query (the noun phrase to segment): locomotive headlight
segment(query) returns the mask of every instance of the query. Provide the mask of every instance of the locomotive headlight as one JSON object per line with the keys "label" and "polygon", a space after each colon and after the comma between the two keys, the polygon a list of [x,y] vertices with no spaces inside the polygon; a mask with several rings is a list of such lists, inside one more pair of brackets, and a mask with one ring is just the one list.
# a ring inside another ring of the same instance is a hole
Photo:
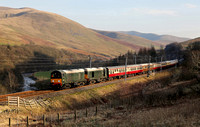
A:
{"label": "locomotive headlight", "polygon": [[60,82],[60,80],[57,81]]}
{"label": "locomotive headlight", "polygon": [[51,81],[54,82],[54,80]]}

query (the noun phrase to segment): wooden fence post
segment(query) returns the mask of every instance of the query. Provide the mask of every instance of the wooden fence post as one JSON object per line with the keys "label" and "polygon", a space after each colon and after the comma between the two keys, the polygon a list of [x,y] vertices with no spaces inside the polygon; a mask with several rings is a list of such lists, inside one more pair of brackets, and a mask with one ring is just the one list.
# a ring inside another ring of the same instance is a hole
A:
{"label": "wooden fence post", "polygon": [[27,127],[29,126],[29,119],[27,115]]}
{"label": "wooden fence post", "polygon": [[96,110],[95,114],[97,117],[98,108],[96,105]]}
{"label": "wooden fence post", "polygon": [[20,101],[18,96],[17,99],[17,107],[19,107]]}
{"label": "wooden fence post", "polygon": [[8,107],[9,105],[10,97],[8,95]]}
{"label": "wooden fence post", "polygon": [[74,121],[76,121],[77,117],[77,113],[75,109],[74,114]]}
{"label": "wooden fence post", "polygon": [[58,124],[60,124],[60,113],[57,113],[58,120]]}
{"label": "wooden fence post", "polygon": [[11,118],[9,118],[9,127],[11,127]]}
{"label": "wooden fence post", "polygon": [[86,107],[86,117],[88,117],[88,112]]}
{"label": "wooden fence post", "polygon": [[45,115],[43,115],[43,124],[45,127]]}

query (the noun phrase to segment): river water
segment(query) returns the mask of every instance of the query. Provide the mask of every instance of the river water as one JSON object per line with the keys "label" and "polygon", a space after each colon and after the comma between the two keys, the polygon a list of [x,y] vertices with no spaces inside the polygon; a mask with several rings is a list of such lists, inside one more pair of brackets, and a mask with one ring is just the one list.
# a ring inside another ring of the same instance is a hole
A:
{"label": "river water", "polygon": [[34,87],[32,87],[29,85],[34,84],[37,82],[32,79],[29,77],[33,74],[31,73],[25,73],[23,74],[22,74],[24,81],[24,82],[23,86],[22,91],[26,91],[35,90],[37,89]]}

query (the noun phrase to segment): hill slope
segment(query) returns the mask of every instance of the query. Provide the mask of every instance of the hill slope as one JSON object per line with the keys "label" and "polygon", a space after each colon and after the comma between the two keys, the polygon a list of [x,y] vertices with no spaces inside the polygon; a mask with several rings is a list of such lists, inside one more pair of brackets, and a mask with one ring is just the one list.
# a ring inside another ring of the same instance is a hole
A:
{"label": "hill slope", "polygon": [[110,38],[106,38],[99,34],[71,20],[59,15],[29,8],[21,8],[17,9],[2,7],[0,7],[0,45],[21,45],[25,44],[38,45],[52,47],[60,49],[66,49],[75,52],[81,53],[87,55],[98,55],[102,57],[111,57],[127,52],[127,50],[135,49],[134,47],[130,47],[121,43]]}
{"label": "hill slope", "polygon": [[185,38],[179,37],[168,35],[159,35],[151,33],[142,33],[134,31],[120,31],[121,33],[130,34],[128,35],[133,35],[145,38],[146,39],[154,41],[164,43],[162,44],[167,44],[175,42],[181,42],[189,40],[189,38]]}
{"label": "hill slope", "polygon": [[196,42],[200,42],[200,37],[194,39],[192,39],[181,43],[181,44],[184,48],[188,47],[189,44]]}
{"label": "hill slope", "polygon": [[152,45],[156,47],[157,48],[161,47],[159,46],[163,44],[160,43],[151,41],[144,38],[132,35],[121,33],[119,32],[107,31],[93,30],[101,34],[109,37],[115,39],[120,40],[127,43],[131,45],[135,45],[139,48],[140,47],[145,47],[149,48]]}

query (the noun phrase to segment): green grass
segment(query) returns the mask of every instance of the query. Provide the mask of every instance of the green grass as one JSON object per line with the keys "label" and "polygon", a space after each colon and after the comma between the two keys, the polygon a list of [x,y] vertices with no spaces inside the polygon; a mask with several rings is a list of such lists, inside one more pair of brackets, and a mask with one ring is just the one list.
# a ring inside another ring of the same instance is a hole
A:
{"label": "green grass", "polygon": [[40,72],[35,72],[33,76],[38,79],[41,80],[45,80],[50,79],[50,75],[52,71],[42,71]]}

